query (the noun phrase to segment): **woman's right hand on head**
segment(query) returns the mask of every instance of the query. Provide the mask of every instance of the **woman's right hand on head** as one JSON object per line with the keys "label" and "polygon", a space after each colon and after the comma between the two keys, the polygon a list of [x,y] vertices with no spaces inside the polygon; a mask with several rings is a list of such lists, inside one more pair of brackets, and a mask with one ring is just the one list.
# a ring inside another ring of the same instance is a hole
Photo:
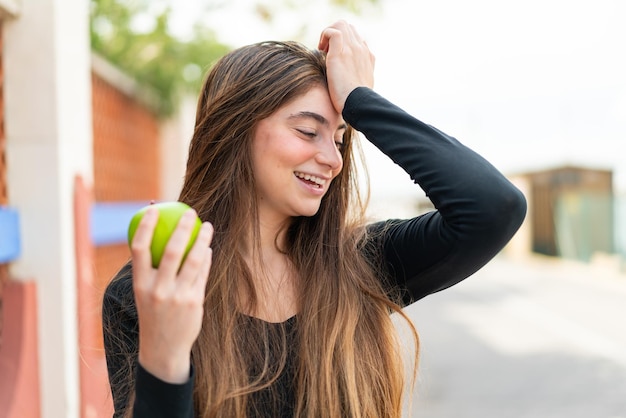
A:
{"label": "woman's right hand on head", "polygon": [[202,325],[205,290],[211,265],[212,253],[210,246],[213,233],[212,225],[206,222],[202,225],[195,242],[181,266],[181,261],[192,231],[196,214],[191,208],[181,218],[166,246],[158,269],[152,268],[150,246],[154,230],[158,217],[158,210],[152,208],[147,210],[136,231],[131,247],[133,262],[133,286],[138,314],[139,330],[139,362],[143,368],[162,380],[172,383],[183,383],[189,379],[191,349],[199,334]]}
{"label": "woman's right hand on head", "polygon": [[357,87],[366,87],[373,88],[375,59],[367,44],[353,26],[344,21],[338,21],[323,30],[320,37],[318,48],[326,53],[327,78],[330,97],[337,112],[341,114],[348,95]]}

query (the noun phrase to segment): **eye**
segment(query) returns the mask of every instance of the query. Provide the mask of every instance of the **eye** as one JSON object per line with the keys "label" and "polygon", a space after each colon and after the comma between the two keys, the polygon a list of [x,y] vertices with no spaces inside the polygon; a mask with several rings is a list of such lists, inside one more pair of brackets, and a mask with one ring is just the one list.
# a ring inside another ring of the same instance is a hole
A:
{"label": "eye", "polygon": [[342,153],[344,152],[345,148],[345,144],[341,141],[335,141],[336,148]]}
{"label": "eye", "polygon": [[301,128],[297,128],[296,131],[305,136],[309,138],[315,138],[317,135],[316,131],[314,130],[305,129]]}

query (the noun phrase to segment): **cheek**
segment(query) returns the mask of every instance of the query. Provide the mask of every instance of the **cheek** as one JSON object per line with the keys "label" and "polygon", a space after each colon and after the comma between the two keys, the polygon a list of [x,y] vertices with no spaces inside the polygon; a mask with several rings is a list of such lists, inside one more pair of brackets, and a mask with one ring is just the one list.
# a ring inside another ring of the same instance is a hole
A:
{"label": "cheek", "polygon": [[286,175],[288,170],[292,170],[297,160],[297,150],[294,149],[293,142],[285,141],[281,138],[273,137],[266,137],[262,138],[258,138],[253,145],[252,152],[253,174],[257,182],[262,181],[262,184],[271,184],[275,187],[284,187],[284,183],[291,179]]}

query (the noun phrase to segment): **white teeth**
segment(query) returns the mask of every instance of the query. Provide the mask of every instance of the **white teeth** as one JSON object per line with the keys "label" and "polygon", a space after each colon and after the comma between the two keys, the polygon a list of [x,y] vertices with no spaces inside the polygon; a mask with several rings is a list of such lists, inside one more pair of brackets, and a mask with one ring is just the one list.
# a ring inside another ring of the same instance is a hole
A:
{"label": "white teeth", "polygon": [[323,186],[326,182],[327,181],[323,179],[309,174],[307,174],[300,172],[294,172],[295,175],[300,178],[309,181],[316,183],[319,187]]}

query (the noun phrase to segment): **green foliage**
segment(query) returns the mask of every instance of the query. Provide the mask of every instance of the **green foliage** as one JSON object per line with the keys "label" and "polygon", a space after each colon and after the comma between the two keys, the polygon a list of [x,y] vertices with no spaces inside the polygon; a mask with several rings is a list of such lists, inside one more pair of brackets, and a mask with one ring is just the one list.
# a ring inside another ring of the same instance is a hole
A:
{"label": "green foliage", "polygon": [[369,3],[373,5],[378,4],[380,0],[330,0],[330,3],[348,10],[355,13],[359,13],[364,5],[364,4]]}
{"label": "green foliage", "polygon": [[[182,0],[90,0],[90,33],[92,50],[100,55],[136,80],[141,85],[154,92],[161,99],[153,105],[161,116],[168,116],[176,111],[180,96],[185,92],[198,93],[201,85],[203,75],[213,62],[228,51],[229,47],[219,42],[214,32],[198,22],[189,22],[193,29],[188,39],[182,40],[173,35],[170,30],[170,2]],[[269,8],[263,5],[263,0],[257,0],[254,9],[259,20],[271,23],[274,13],[282,7],[296,9],[302,0],[281,0]],[[326,4],[339,7],[358,14],[364,6],[379,4],[380,0],[326,0]],[[206,8],[218,9],[223,4],[218,0],[193,0],[202,2]]]}
{"label": "green foliage", "polygon": [[228,51],[228,47],[220,43],[212,32],[199,26],[195,27],[191,39],[183,41],[172,35],[168,30],[170,9],[166,8],[155,12],[152,7],[149,0],[126,1],[122,0],[91,0],[90,26],[91,46],[93,51],[99,54],[135,79],[138,83],[155,92],[161,100],[154,106],[161,116],[169,116],[175,111],[181,95],[185,92],[198,93],[203,75],[213,61]]}

